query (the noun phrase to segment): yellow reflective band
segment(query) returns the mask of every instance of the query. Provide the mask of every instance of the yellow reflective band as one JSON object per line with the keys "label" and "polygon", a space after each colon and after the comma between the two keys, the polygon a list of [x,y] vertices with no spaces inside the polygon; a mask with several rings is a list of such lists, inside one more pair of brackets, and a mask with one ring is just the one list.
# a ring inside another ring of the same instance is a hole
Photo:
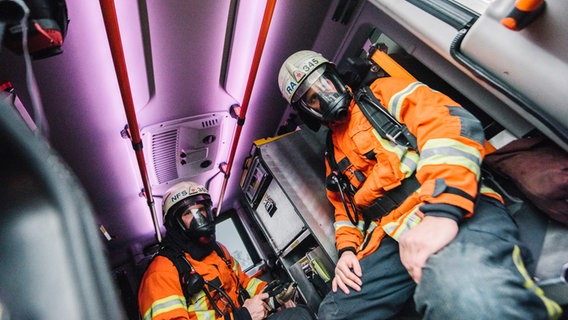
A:
{"label": "yellow reflective band", "polygon": [[194,313],[198,320],[207,320],[216,319],[215,310],[212,310],[214,306],[210,306],[207,298],[204,291],[200,291],[199,293],[195,295],[192,299],[192,305],[191,303],[187,310],[190,313]]}
{"label": "yellow reflective band", "polygon": [[418,162],[420,158],[419,155],[414,152],[408,152],[401,160],[400,166],[399,167],[401,171],[405,174],[405,178],[410,176],[416,171],[418,166]]}
{"label": "yellow reflective band", "polygon": [[198,320],[212,320],[216,319],[216,315],[214,310],[208,310],[204,311],[201,311],[195,312],[195,316],[196,316]]}
{"label": "yellow reflective band", "polygon": [[419,156],[416,152],[412,151],[405,147],[395,143],[389,140],[382,138],[377,131],[373,128],[372,132],[383,148],[397,155],[400,162],[399,169],[405,174],[405,178],[411,175],[415,172],[418,165]]}
{"label": "yellow reflective band", "polygon": [[365,237],[363,241],[359,247],[359,250],[363,250],[363,247],[367,245],[368,243],[368,238],[371,237],[373,232],[376,228],[378,226],[376,222],[374,221],[372,221],[369,226],[365,235]]}
{"label": "yellow reflective band", "polygon": [[238,269],[239,265],[239,264],[237,260],[233,258],[232,261],[233,259],[233,270],[236,274],[238,277],[239,273],[238,274],[239,267]]}
{"label": "yellow reflective band", "polygon": [[380,135],[376,130],[377,129],[373,129],[372,132],[383,148],[391,152],[395,153],[398,157],[400,159],[407,150],[408,149],[391,141],[383,138]]}
{"label": "yellow reflective band", "polygon": [[483,194],[488,195],[492,195],[497,198],[502,202],[504,202],[504,201],[501,195],[493,189],[482,184],[480,189],[480,193]]}
{"label": "yellow reflective band", "polygon": [[407,215],[401,217],[398,221],[389,223],[383,226],[383,230],[390,236],[395,240],[398,241],[399,237],[403,234],[409,230],[413,228],[421,222],[423,218],[422,214],[418,210],[414,210],[414,211]]}
{"label": "yellow reflective band", "polygon": [[408,95],[409,95],[420,86],[426,86],[420,82],[414,82],[401,91],[391,97],[391,99],[388,104],[388,109],[391,114],[399,121],[401,121],[400,115],[401,109],[402,104]]}
{"label": "yellow reflective band", "polygon": [[171,296],[154,301],[149,309],[145,312],[144,317],[143,315],[144,320],[149,320],[163,313],[169,312],[169,311],[180,308],[186,311],[186,301],[184,297],[176,295],[171,295]]}
{"label": "yellow reflective band", "polygon": [[525,280],[524,287],[534,292],[543,302],[547,310],[550,319],[559,319],[562,313],[561,307],[554,301],[550,299],[545,296],[543,290],[539,288],[529,275],[526,269],[522,260],[520,247],[515,246],[512,254],[512,258],[515,265]]}
{"label": "yellow reflective band", "polygon": [[363,235],[364,221],[359,221],[358,226],[354,226],[350,221],[338,221],[334,223],[334,227],[335,231],[339,230],[341,228],[351,228],[357,230]]}
{"label": "yellow reflective band", "polygon": [[480,172],[481,154],[476,148],[466,145],[458,141],[445,138],[439,139],[432,139],[426,142],[421,153],[418,165],[418,169],[426,165],[439,165],[443,164],[458,165],[466,168],[475,174],[479,180]]}
{"label": "yellow reflective band", "polygon": [[247,285],[246,290],[249,294],[251,297],[255,295],[257,291],[259,286],[264,283],[264,282],[256,278],[251,278]]}

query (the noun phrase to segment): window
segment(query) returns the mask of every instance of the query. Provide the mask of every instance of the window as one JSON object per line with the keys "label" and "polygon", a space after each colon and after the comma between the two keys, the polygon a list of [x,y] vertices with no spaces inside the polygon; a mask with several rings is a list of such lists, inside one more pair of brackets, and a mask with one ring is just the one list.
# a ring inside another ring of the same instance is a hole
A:
{"label": "window", "polygon": [[221,214],[216,223],[216,239],[224,245],[229,251],[232,256],[238,261],[245,272],[254,266],[256,262],[260,261],[260,257],[255,248],[250,238],[238,216],[235,210],[231,210],[222,214]]}

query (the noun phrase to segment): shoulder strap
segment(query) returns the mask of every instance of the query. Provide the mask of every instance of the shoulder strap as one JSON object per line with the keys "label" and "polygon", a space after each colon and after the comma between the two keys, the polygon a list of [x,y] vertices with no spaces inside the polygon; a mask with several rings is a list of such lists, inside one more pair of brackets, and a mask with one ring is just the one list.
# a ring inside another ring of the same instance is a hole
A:
{"label": "shoulder strap", "polygon": [[332,139],[332,132],[330,129],[327,133],[326,138],[326,146],[325,155],[328,161],[329,166],[332,171],[338,171],[338,164],[335,159],[334,152],[334,147]]}
{"label": "shoulder strap", "polygon": [[232,263],[231,259],[227,258],[227,255],[224,249],[220,246],[218,242],[216,242],[215,245],[214,249],[216,252],[223,260],[227,265],[230,268],[232,268]]}
{"label": "shoulder strap", "polygon": [[193,279],[192,274],[192,267],[188,260],[185,257],[184,252],[176,250],[167,246],[162,246],[156,255],[167,257],[173,263],[177,270],[179,275],[180,283],[187,305],[191,302],[191,298],[192,294],[190,291],[191,286],[187,283],[192,282],[200,279]]}
{"label": "shoulder strap", "polygon": [[368,120],[383,139],[387,139],[395,143],[412,149],[418,152],[417,142],[415,136],[409,131],[407,127],[391,115],[375,96],[368,86],[360,89],[355,95],[355,99],[360,108]]}
{"label": "shoulder strap", "polygon": [[[233,265],[233,259],[229,259],[227,256],[227,252],[225,247],[221,247],[221,245],[217,242],[216,241],[215,249],[216,253],[220,256],[227,265],[229,269],[234,270]],[[243,305],[245,300],[250,298],[250,295],[246,289],[242,286],[240,278],[239,280],[240,275],[238,273],[236,278],[237,282],[238,292],[238,297],[240,305]]]}

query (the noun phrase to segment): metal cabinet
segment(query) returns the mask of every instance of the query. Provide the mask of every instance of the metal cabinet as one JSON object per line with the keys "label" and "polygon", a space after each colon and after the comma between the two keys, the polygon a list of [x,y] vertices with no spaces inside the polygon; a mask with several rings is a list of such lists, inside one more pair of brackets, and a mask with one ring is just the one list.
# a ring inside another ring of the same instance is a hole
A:
{"label": "metal cabinet", "polygon": [[329,290],[337,255],[334,243],[333,210],[325,195],[325,167],[324,162],[325,128],[316,133],[306,128],[275,139],[256,141],[251,152],[251,157],[245,165],[246,169],[241,180],[241,184],[248,208],[265,235],[278,258],[292,279],[298,283],[299,292],[312,310],[316,311],[321,300]]}

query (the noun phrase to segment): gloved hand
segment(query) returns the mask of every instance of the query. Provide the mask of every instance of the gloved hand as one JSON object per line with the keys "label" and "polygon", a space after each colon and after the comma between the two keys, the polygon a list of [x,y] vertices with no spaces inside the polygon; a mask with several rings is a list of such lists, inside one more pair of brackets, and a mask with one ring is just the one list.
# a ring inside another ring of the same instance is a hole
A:
{"label": "gloved hand", "polygon": [[269,294],[269,298],[267,302],[270,306],[274,309],[281,305],[283,305],[287,302],[292,299],[295,294],[297,290],[297,283],[292,281],[293,282],[282,282],[279,280],[273,280],[266,286],[263,292]]}
{"label": "gloved hand", "polygon": [[275,297],[276,301],[280,304],[283,305],[294,297],[296,293],[297,289],[297,283],[295,282],[289,282],[285,284],[284,284],[282,289],[280,293],[276,294]]}

